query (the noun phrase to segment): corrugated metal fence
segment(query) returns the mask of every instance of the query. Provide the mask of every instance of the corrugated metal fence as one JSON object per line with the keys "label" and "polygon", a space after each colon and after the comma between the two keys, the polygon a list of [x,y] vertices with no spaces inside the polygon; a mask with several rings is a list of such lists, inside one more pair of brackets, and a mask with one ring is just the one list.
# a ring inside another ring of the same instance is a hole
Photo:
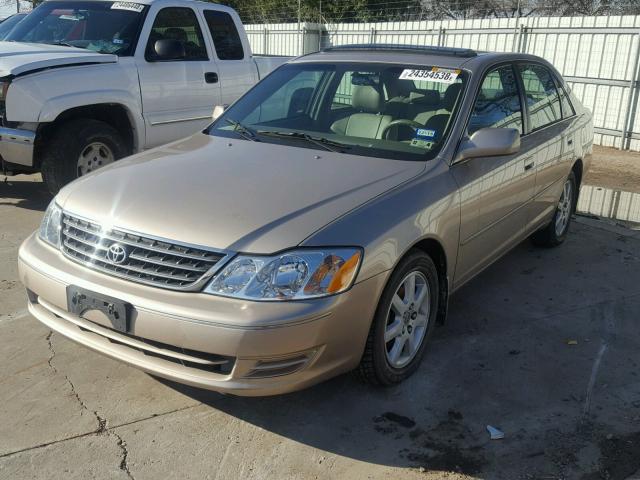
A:
{"label": "corrugated metal fence", "polygon": [[491,51],[514,51],[530,53],[543,57],[554,64],[569,83],[575,94],[593,113],[597,144],[640,151],[640,115],[637,110],[640,93],[640,16],[606,16],[600,17],[532,17],[516,19],[473,19],[454,21],[426,21],[346,24],[322,24],[302,23],[299,30],[297,24],[270,24],[245,26],[255,54],[293,55],[312,52],[327,46],[356,43],[382,43],[449,46]]}

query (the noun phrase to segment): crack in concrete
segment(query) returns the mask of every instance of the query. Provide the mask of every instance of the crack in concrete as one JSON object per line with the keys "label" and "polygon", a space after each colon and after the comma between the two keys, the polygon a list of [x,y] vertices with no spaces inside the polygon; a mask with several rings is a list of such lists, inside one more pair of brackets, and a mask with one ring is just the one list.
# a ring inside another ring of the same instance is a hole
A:
{"label": "crack in concrete", "polygon": [[26,452],[73,440],[99,434],[106,432],[110,434],[113,430],[165,416],[184,411],[202,405],[202,403],[188,406],[157,414],[153,414],[149,416],[116,425],[112,427],[107,427],[105,422],[104,430],[102,432],[98,431],[92,431],[79,434],[58,440],[51,441],[18,450],[11,452],[0,454],[0,459]]}
{"label": "crack in concrete", "polygon": [[[121,459],[119,468],[124,471],[129,479],[135,480],[129,469],[128,462],[128,452],[126,445],[121,436],[114,431],[108,429],[108,420],[100,416],[96,410],[93,410],[92,413],[97,422],[97,428],[93,431],[85,435],[93,435],[91,434],[112,436],[116,439],[116,443],[121,452]],[[55,374],[60,373],[52,363],[56,354],[51,339],[53,332],[50,330],[46,338],[51,355],[48,360],[48,364]],[[77,392],[73,383],[67,375],[63,374],[66,381],[70,387],[73,395],[83,410],[91,412]]]}

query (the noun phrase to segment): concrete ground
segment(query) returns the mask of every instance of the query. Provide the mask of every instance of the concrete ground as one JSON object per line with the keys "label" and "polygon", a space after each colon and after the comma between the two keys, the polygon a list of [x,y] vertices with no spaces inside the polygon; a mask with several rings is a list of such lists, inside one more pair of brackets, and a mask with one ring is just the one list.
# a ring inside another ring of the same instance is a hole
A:
{"label": "concrete ground", "polygon": [[[495,478],[514,479],[611,479],[640,478],[640,399],[638,314],[640,310],[640,237],[637,232],[589,218],[576,221],[566,244],[554,250],[536,249],[526,241],[454,296],[447,324],[437,330],[420,370],[401,386],[385,389],[368,387],[345,375],[302,392],[273,398],[235,398],[164,382],[87,350],[51,332],[26,313],[23,289],[17,280],[16,253],[20,242],[37,226],[49,199],[38,177],[18,177],[0,185],[0,479],[174,478],[375,479]],[[612,151],[599,149],[591,182],[598,182],[598,167],[606,171]],[[506,433],[503,440],[490,440],[485,426],[496,426]],[[611,185],[616,184],[614,175],[607,178]]]}

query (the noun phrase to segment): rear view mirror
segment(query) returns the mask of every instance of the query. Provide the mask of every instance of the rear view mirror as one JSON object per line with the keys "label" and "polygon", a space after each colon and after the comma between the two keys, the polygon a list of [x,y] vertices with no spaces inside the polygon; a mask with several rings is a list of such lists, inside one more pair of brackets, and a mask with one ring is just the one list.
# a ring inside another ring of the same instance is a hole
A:
{"label": "rear view mirror", "polygon": [[153,60],[158,61],[180,60],[186,58],[186,53],[184,43],[178,40],[172,39],[162,39],[155,42],[154,47],[154,52],[155,54]]}
{"label": "rear view mirror", "polygon": [[456,161],[478,157],[485,157],[507,155],[517,153],[520,149],[520,134],[517,129],[509,128],[482,128],[465,139],[461,144],[456,157]]}
{"label": "rear view mirror", "polygon": [[223,114],[227,107],[227,105],[216,105],[213,110],[212,115],[212,120],[216,120]]}

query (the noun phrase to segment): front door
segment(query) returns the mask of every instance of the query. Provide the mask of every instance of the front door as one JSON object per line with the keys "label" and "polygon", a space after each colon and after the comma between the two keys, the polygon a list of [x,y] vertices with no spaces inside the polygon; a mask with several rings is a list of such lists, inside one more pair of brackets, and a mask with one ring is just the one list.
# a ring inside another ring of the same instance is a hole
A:
{"label": "front door", "polygon": [[[149,148],[185,137],[198,131],[210,122],[213,107],[220,103],[220,86],[216,78],[209,78],[206,74],[211,70],[216,71],[215,62],[207,51],[201,24],[195,11],[188,7],[167,7],[158,11],[148,35],[144,57],[138,56],[137,62],[142,95],[143,111],[147,131],[145,148]],[[162,39],[179,40],[185,47],[186,56],[182,59],[167,61],[161,61],[156,58],[154,46],[156,42]]]}
{"label": "front door", "polygon": [[[535,170],[533,166],[533,151],[526,144],[518,153],[510,155],[467,159],[452,166],[452,172],[460,188],[461,206],[460,246],[454,281],[455,286],[461,285],[497,258],[501,253],[521,239],[526,225],[527,205],[531,200],[535,184]],[[513,66],[508,64],[492,68],[484,77],[473,108],[467,131],[469,136],[481,128],[516,128],[523,134],[523,116],[518,84]]]}

